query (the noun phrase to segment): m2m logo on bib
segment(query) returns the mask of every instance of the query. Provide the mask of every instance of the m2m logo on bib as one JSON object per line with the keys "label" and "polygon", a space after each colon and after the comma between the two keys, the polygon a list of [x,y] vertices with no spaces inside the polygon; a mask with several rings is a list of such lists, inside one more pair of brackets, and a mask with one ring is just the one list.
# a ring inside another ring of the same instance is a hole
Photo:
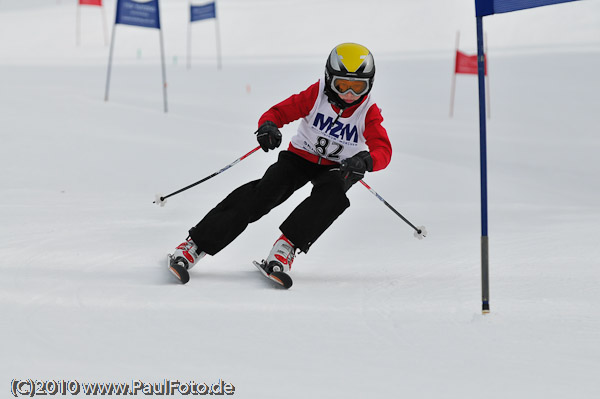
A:
{"label": "m2m logo on bib", "polygon": [[345,124],[339,121],[333,124],[333,117],[326,117],[321,113],[317,113],[312,126],[315,127],[322,132],[330,136],[348,143],[352,142],[354,143],[358,143],[358,130],[355,125]]}

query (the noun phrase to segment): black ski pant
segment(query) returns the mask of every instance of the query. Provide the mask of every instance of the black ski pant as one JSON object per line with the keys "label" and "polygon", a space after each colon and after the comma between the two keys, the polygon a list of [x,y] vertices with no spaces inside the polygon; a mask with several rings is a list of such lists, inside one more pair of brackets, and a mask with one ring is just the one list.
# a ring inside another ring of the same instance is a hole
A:
{"label": "black ski pant", "polygon": [[342,179],[338,165],[320,165],[309,161],[289,151],[281,151],[277,162],[269,167],[262,178],[245,184],[236,189],[214,208],[195,226],[189,232],[191,238],[201,251],[214,255],[223,249],[245,230],[249,223],[255,222],[285,201],[296,191],[309,182],[313,184],[311,195],[296,207],[280,227],[281,232],[302,252],[307,252],[309,248],[350,204],[346,194],[352,183]]}

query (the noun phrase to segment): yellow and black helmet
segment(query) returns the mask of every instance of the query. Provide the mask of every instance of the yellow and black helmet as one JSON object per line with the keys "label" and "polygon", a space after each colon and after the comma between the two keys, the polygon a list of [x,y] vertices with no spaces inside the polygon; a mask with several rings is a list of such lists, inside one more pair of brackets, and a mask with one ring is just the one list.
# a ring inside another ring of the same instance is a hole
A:
{"label": "yellow and black helmet", "polygon": [[[359,103],[368,95],[372,88],[375,74],[375,66],[374,59],[370,51],[364,46],[354,43],[344,43],[335,47],[331,52],[326,62],[325,75],[325,92],[330,102],[341,108],[345,108]],[[346,103],[339,96],[349,91],[361,97],[353,103]]]}

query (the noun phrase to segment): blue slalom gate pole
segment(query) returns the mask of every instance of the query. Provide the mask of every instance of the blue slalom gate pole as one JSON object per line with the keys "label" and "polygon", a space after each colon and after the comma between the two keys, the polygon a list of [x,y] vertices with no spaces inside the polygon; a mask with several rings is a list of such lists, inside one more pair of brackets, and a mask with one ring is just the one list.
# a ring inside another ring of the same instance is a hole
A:
{"label": "blue slalom gate pole", "polygon": [[480,145],[481,213],[481,266],[482,288],[482,313],[490,313],[489,296],[489,251],[488,228],[488,209],[487,186],[487,153],[486,130],[486,106],[485,83],[485,58],[483,28],[483,16],[476,16],[477,34],[478,74],[479,98]]}

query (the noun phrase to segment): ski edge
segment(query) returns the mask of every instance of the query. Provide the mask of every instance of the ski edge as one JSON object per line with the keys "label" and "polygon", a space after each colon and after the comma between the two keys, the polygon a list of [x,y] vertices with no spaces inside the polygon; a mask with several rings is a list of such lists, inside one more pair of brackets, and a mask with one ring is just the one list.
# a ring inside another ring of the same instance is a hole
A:
{"label": "ski edge", "polygon": [[185,284],[189,281],[190,277],[187,269],[178,263],[173,262],[172,254],[167,254],[167,265],[169,270],[175,277],[180,283]]}

